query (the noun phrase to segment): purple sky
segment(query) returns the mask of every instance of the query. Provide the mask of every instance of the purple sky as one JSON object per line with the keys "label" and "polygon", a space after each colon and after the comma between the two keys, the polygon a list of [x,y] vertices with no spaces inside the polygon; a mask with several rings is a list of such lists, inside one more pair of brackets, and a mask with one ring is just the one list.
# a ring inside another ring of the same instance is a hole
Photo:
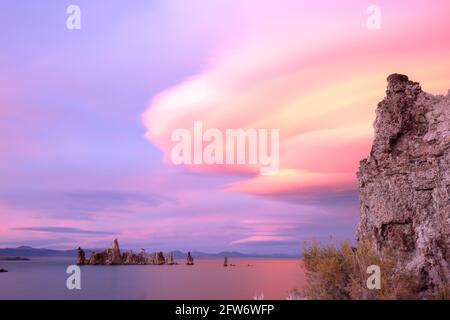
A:
{"label": "purple sky", "polygon": [[[358,201],[355,184],[340,190],[317,189],[313,196],[296,192],[286,192],[269,195],[225,191],[226,187],[249,179],[249,173],[192,170],[167,164],[163,150],[144,137],[147,130],[142,122],[142,115],[157,95],[208,68],[218,51],[233,48],[237,35],[257,29],[277,4],[273,1],[238,6],[230,1],[132,1],[91,0],[63,1],[9,1],[0,4],[0,247],[27,245],[52,248],[107,247],[116,236],[125,248],[197,250],[215,252],[225,250],[258,253],[297,253],[305,240],[352,239],[358,213]],[[71,4],[80,5],[82,12],[82,30],[67,30],[66,25],[66,7]],[[301,13],[302,6],[287,0],[283,10],[289,11],[289,6],[299,9],[298,14],[290,14],[293,23],[311,19]],[[365,19],[365,4],[356,10],[362,9],[361,22]],[[367,118],[374,116],[372,104]],[[366,156],[366,148],[356,156]]]}

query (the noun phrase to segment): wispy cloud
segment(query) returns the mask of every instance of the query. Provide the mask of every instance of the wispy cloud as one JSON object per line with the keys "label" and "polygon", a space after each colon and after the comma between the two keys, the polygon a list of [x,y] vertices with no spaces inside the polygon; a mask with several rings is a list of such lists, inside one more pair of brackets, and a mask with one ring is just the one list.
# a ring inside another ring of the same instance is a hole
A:
{"label": "wispy cloud", "polygon": [[91,220],[96,213],[108,210],[111,212],[125,212],[132,213],[131,209],[134,205],[143,208],[153,208],[161,205],[165,203],[176,204],[177,200],[175,198],[161,195],[141,192],[126,191],[118,190],[114,191],[108,190],[92,190],[82,191],[78,190],[68,191],[44,190],[21,190],[19,191],[0,191],[0,200],[11,207],[16,208],[36,211],[48,217],[63,218],[67,218],[79,220]]}
{"label": "wispy cloud", "polygon": [[298,239],[293,237],[277,236],[253,236],[241,239],[231,242],[232,245],[236,245],[257,246],[278,246],[295,245],[299,243]]}
{"label": "wispy cloud", "polygon": [[87,230],[77,228],[65,227],[23,227],[21,228],[13,228],[13,230],[30,231],[39,232],[54,233],[75,234],[79,234],[100,235],[115,235],[118,233],[114,232],[103,231]]}

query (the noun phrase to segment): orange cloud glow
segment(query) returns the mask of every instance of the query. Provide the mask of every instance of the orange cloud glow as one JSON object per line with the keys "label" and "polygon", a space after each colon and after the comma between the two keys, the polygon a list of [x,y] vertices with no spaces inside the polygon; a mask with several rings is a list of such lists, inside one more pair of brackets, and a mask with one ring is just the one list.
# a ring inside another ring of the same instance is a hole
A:
{"label": "orange cloud glow", "polygon": [[[388,74],[396,72],[408,74],[411,79],[422,82],[425,89],[442,94],[450,72],[450,45],[443,45],[439,39],[450,29],[448,23],[436,24],[418,31],[412,40],[409,31],[404,25],[396,25],[394,20],[388,22],[390,30],[381,30],[382,36],[364,28],[354,30],[354,25],[331,20],[329,29],[323,28],[320,39],[301,32],[293,32],[298,38],[294,39],[286,34],[286,26],[272,25],[271,32],[263,38],[257,33],[246,33],[238,41],[214,54],[206,68],[179,84],[162,92],[154,98],[143,116],[143,121],[148,130],[146,137],[164,151],[166,162],[173,144],[170,140],[171,132],[177,128],[191,128],[194,120],[201,120],[209,127],[224,130],[228,128],[279,128],[281,137],[280,146],[280,173],[270,177],[251,176],[246,180],[228,186],[227,190],[262,195],[320,189],[341,190],[354,187],[355,175],[359,161],[368,155],[370,148],[376,104],[383,98]],[[417,49],[417,41],[425,41],[428,47]],[[306,26],[313,27],[314,22],[302,21],[302,31]],[[432,11],[422,19],[431,19],[439,13]],[[211,167],[200,166],[198,170],[211,171]],[[334,23],[340,25],[339,29],[330,27]]]}

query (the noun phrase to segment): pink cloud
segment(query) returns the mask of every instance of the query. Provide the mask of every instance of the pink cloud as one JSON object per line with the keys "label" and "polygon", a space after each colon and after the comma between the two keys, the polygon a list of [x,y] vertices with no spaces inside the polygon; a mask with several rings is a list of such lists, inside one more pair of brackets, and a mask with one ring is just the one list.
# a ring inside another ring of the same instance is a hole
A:
{"label": "pink cloud", "polygon": [[[326,16],[318,38],[318,32],[304,32],[317,28],[317,20],[269,19],[263,28],[264,33],[258,28],[248,28],[233,41],[219,48],[211,57],[209,65],[181,83],[158,94],[143,115],[143,121],[147,129],[146,137],[164,151],[166,161],[170,165],[171,132],[178,128],[192,128],[194,120],[202,120],[207,128],[279,128],[281,133],[281,148],[280,153],[281,169],[278,175],[271,177],[251,176],[226,188],[227,190],[262,195],[320,190],[342,191],[353,188],[358,161],[367,156],[370,149],[375,106],[384,94],[387,75],[394,72],[408,73],[411,78],[424,84],[424,89],[441,92],[450,72],[448,57],[450,45],[442,43],[450,27],[442,12],[436,8],[413,11],[410,16],[405,16],[401,6],[393,6],[394,10],[404,18],[401,24],[388,12],[384,21],[386,27],[377,34],[365,28],[364,16],[359,20],[353,20],[356,10],[349,10],[348,14]],[[412,33],[410,25],[419,14],[426,25]],[[222,167],[198,166],[192,169],[208,172],[212,170],[223,171]],[[233,172],[242,172],[243,167],[230,167]],[[283,12],[277,18],[294,16]],[[448,6],[443,2],[438,5],[443,8]],[[427,45],[418,45],[423,40]],[[250,173],[255,168],[246,168]],[[418,2],[417,6],[422,7],[423,3]]]}
{"label": "pink cloud", "polygon": [[234,245],[283,245],[295,243],[296,244],[298,243],[298,239],[294,237],[278,236],[253,236],[249,237],[233,241],[231,244]]}

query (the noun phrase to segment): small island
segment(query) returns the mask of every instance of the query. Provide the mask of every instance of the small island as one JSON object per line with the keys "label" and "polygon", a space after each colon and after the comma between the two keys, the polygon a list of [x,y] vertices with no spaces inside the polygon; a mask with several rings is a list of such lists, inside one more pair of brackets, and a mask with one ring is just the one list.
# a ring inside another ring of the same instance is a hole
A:
{"label": "small island", "polygon": [[[162,251],[156,252],[148,256],[143,248],[138,255],[131,250],[121,253],[117,238],[113,242],[112,247],[100,252],[93,251],[89,259],[86,258],[84,250],[79,247],[77,250],[77,264],[80,265],[173,265],[177,264],[174,260],[173,252],[169,252],[165,257]],[[189,252],[187,259],[187,265],[194,265],[194,259]]]}
{"label": "small island", "polygon": [[0,273],[3,273],[8,272],[6,269],[0,268]]}
{"label": "small island", "polygon": [[29,258],[21,257],[0,257],[0,261],[30,261],[30,259]]}

